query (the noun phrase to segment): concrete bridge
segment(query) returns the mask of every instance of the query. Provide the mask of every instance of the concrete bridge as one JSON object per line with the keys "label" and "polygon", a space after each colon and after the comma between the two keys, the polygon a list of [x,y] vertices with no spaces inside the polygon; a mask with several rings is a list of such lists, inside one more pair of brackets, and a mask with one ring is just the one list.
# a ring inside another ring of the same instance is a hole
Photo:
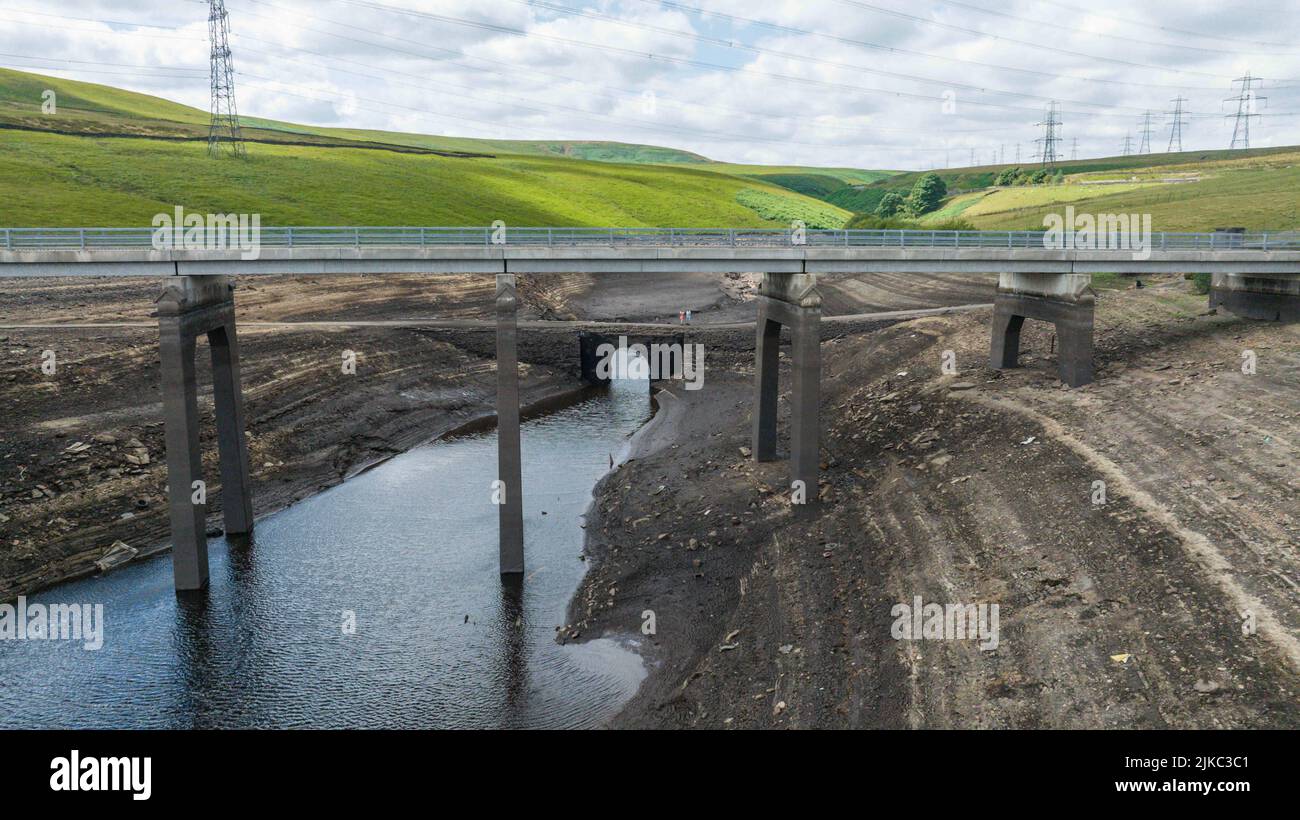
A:
{"label": "concrete bridge", "polygon": [[159,276],[163,287],[158,303],[174,575],[177,590],[202,589],[209,579],[203,504],[194,502],[196,482],[202,481],[194,358],[198,336],[207,334],[212,357],[225,529],[232,534],[250,533],[253,522],[232,279],[234,275],[425,274],[476,273],[496,275],[498,477],[505,492],[500,509],[500,571],[512,577],[524,571],[517,339],[516,276],[538,273],[762,273],[757,313],[755,404],[752,453],[756,461],[775,460],[777,449],[778,344],[782,325],[791,330],[793,375],[790,441],[791,482],[803,482],[808,505],[816,504],[819,448],[821,300],[817,290],[817,274],[888,272],[1000,274],[991,335],[991,365],[997,369],[1017,366],[1020,330],[1026,317],[1054,323],[1058,330],[1061,378],[1072,387],[1091,382],[1094,300],[1089,286],[1092,273],[1209,273],[1212,277],[1210,303],[1255,318],[1300,321],[1300,233],[1167,233],[1109,238],[1109,246],[1078,248],[1072,237],[1057,249],[1043,232],[859,231],[689,229],[494,228],[259,228],[250,236],[207,232],[188,242],[184,231],[137,229],[0,229],[0,277],[73,276]]}

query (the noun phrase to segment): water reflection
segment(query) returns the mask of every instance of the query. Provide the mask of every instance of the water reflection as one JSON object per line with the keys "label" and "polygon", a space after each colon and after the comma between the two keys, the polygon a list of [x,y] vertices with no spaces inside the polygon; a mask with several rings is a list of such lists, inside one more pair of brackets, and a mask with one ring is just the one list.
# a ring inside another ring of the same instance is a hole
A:
{"label": "water reflection", "polygon": [[204,593],[176,597],[171,587],[170,558],[165,556],[33,596],[32,601],[104,603],[104,646],[99,652],[56,641],[0,641],[0,727],[409,727],[586,726],[599,724],[633,693],[643,673],[638,657],[607,642],[580,647],[555,645],[555,630],[582,573],[580,521],[594,484],[650,413],[645,384],[615,383],[610,390],[543,418],[526,422],[523,437],[527,569],[524,583],[504,584],[497,571],[497,511],[489,493],[496,465],[494,433],[422,447],[258,523],[257,540],[233,545],[220,538],[211,542],[211,587]]}

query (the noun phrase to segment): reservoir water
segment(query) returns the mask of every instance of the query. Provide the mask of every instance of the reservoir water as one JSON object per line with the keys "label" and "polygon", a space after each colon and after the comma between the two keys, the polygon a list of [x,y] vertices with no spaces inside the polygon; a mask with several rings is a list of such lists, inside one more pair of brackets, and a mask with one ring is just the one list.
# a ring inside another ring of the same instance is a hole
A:
{"label": "reservoir water", "polygon": [[80,641],[0,640],[0,727],[352,727],[356,728],[575,727],[599,725],[634,693],[644,674],[638,655],[607,638],[576,646],[559,646],[554,635],[583,573],[581,524],[595,484],[652,412],[646,382],[621,382],[550,415],[525,422],[522,435],[527,575],[521,589],[504,586],[497,569],[497,511],[490,494],[496,471],[495,432],[440,441],[407,452],[310,499],[258,521],[254,543],[241,546],[211,539],[211,585],[206,594],[178,598],[172,588],[170,556],[164,555],[29,596],[27,603],[104,604],[103,647],[88,651]]}

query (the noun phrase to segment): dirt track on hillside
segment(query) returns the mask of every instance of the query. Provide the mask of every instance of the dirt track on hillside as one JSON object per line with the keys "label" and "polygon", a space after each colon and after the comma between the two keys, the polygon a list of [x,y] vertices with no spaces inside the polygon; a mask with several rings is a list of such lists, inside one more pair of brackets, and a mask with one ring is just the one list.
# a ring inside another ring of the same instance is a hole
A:
{"label": "dirt track on hillside", "polygon": [[[1076,391],[1058,385],[1047,326],[1026,326],[1024,369],[1003,374],[986,369],[988,314],[927,318],[824,344],[824,506],[809,520],[791,515],[784,463],[753,465],[740,448],[749,447],[749,373],[713,374],[700,394],[674,390],[664,407],[683,406],[654,437],[664,446],[623,467],[605,482],[588,528],[593,568],[573,606],[566,639],[635,632],[646,609],[657,613],[658,633],[647,643],[653,674],[615,725],[661,727],[1300,727],[1300,598],[1296,593],[1300,572],[1300,329],[1200,314],[1205,303],[1179,280],[1141,291],[1103,292],[1098,315],[1098,383]],[[919,596],[927,603],[998,603],[1001,645],[988,653],[969,640],[899,642],[891,637],[892,608]],[[939,372],[943,350],[955,351],[962,372],[953,378]],[[1249,347],[1260,357],[1257,375],[1242,375],[1240,353]],[[1106,481],[1106,504],[1094,504],[1095,481]]]}

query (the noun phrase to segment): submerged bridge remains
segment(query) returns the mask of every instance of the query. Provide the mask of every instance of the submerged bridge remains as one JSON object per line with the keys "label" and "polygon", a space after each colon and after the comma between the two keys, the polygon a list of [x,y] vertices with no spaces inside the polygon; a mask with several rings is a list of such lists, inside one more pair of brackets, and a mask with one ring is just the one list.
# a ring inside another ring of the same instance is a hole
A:
{"label": "submerged bridge remains", "polygon": [[541,273],[761,273],[762,281],[757,304],[755,409],[753,415],[753,459],[766,462],[777,458],[778,347],[782,325],[791,330],[793,375],[789,450],[792,482],[803,482],[808,504],[816,504],[820,421],[820,273],[999,273],[992,332],[991,367],[1017,366],[1020,330],[1026,317],[1055,323],[1060,341],[1059,369],[1064,382],[1076,387],[1092,381],[1094,298],[1089,287],[1092,273],[1198,273],[1212,276],[1210,303],[1251,318],[1300,321],[1300,233],[1158,233],[1141,237],[1111,237],[1111,247],[1051,247],[1043,232],[668,229],[498,228],[258,228],[253,245],[241,245],[233,235],[198,247],[150,229],[0,229],[0,277],[158,276],[163,284],[158,309],[175,586],[179,590],[202,589],[209,581],[204,504],[194,502],[196,482],[202,481],[194,356],[198,337],[207,334],[212,358],[225,530],[231,534],[251,533],[253,521],[232,278],[236,275],[418,274],[491,274],[496,276],[498,476],[505,490],[500,515],[500,571],[507,576],[524,572],[516,276]]}

